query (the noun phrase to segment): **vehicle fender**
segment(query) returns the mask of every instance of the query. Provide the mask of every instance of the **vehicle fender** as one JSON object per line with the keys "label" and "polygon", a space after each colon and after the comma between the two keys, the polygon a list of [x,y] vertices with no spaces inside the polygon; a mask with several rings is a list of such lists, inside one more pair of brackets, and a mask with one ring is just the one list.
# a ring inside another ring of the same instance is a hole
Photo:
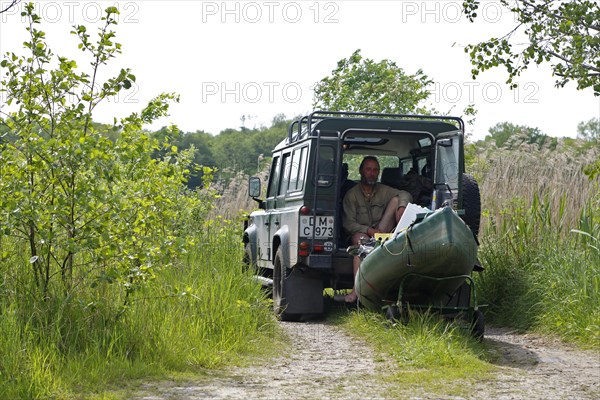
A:
{"label": "vehicle fender", "polygon": [[272,250],[272,259],[274,264],[275,256],[278,250],[281,246],[282,255],[284,264],[291,268],[290,261],[290,251],[289,253],[290,245],[290,236],[288,226],[284,225],[276,231],[273,237]]}
{"label": "vehicle fender", "polygon": [[257,248],[258,234],[256,225],[251,224],[244,230],[243,237],[243,241],[244,245],[250,244],[252,256],[252,260],[255,264],[257,261]]}

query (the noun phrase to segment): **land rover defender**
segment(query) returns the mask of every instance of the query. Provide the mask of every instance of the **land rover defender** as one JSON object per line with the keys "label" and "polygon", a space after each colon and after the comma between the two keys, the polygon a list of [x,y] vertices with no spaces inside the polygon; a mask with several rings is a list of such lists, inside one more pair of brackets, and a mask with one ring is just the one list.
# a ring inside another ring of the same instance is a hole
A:
{"label": "land rover defender", "polygon": [[271,283],[275,313],[283,320],[296,320],[305,315],[321,314],[324,310],[323,288],[348,289],[353,287],[352,257],[346,252],[350,240],[342,227],[342,199],[349,187],[358,182],[358,163],[366,154],[379,157],[382,170],[380,182],[411,193],[415,202],[432,210],[449,205],[459,212],[476,237],[479,229],[480,207],[479,190],[474,179],[464,173],[464,122],[458,117],[316,111],[290,124],[286,138],[276,146],[272,153],[272,162],[266,186],[266,197],[262,198],[262,184],[258,176],[249,179],[249,195],[258,202],[259,210],[252,212],[245,223],[243,238],[245,246],[245,262],[264,282]]}

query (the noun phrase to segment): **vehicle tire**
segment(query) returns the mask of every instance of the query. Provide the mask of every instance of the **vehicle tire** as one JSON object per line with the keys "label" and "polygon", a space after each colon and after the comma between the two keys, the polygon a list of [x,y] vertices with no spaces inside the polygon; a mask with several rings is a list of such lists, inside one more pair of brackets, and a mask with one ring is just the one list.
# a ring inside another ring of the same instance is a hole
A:
{"label": "vehicle tire", "polygon": [[250,243],[247,243],[245,246],[243,258],[243,265],[244,271],[254,271],[254,273],[257,273],[256,269],[256,265],[252,263],[252,251]]}
{"label": "vehicle tire", "polygon": [[474,310],[472,318],[471,333],[473,337],[479,341],[482,341],[484,337],[485,327],[484,314],[479,310]]}
{"label": "vehicle tire", "polygon": [[462,179],[463,198],[462,207],[464,211],[462,218],[472,231],[476,239],[479,232],[481,213],[481,200],[479,187],[474,177],[467,174],[463,174]]}
{"label": "vehicle tire", "polygon": [[284,262],[281,248],[279,248],[276,253],[274,262],[273,277],[273,305],[275,314],[281,321],[296,321],[302,316],[297,314],[288,314],[285,310],[288,306],[285,280],[290,272],[290,269],[286,266]]}

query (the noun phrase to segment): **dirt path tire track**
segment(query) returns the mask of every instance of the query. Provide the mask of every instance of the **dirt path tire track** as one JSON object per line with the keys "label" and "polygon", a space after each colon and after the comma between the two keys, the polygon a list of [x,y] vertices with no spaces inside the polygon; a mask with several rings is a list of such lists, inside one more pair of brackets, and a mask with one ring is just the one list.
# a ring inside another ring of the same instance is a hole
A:
{"label": "dirt path tire track", "polygon": [[[214,375],[184,384],[157,382],[144,385],[134,398],[146,400],[171,399],[368,399],[392,398],[386,395],[391,389],[382,378],[396,369],[389,361],[379,358],[365,342],[350,337],[339,328],[323,322],[313,323],[282,323],[280,324],[290,338],[290,348],[287,354],[248,367],[234,368],[224,371],[215,371]],[[600,352],[582,351],[550,339],[534,335],[518,335],[506,329],[489,329],[485,339],[497,354],[496,364],[501,368],[494,381],[464,383],[470,388],[468,397],[444,396],[437,394],[421,394],[414,396],[408,392],[400,398],[427,399],[600,399]]]}
{"label": "dirt path tire track", "polygon": [[600,351],[583,351],[554,339],[532,334],[517,334],[507,329],[488,329],[486,340],[498,353],[499,358],[494,362],[502,369],[493,383],[476,385],[475,390],[482,398],[505,399],[600,399]]}

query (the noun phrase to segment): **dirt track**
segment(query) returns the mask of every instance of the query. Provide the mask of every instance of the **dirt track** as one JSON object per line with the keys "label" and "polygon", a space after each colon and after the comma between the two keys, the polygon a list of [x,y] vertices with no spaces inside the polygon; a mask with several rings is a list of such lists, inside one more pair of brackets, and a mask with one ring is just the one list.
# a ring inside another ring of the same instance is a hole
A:
{"label": "dirt track", "polygon": [[[391,398],[389,385],[382,378],[394,368],[391,363],[377,357],[365,343],[349,337],[338,328],[323,322],[311,323],[280,323],[290,338],[291,347],[287,356],[281,356],[267,362],[247,367],[215,372],[210,376],[185,384],[162,382],[145,384],[134,398],[147,400],[172,399],[366,399]],[[485,339],[499,354],[496,363],[501,369],[494,381],[480,382],[470,385],[470,397],[442,396],[437,394],[415,396],[407,390],[399,398],[425,399],[596,399],[600,399],[600,352],[584,352],[549,339],[531,335],[518,335],[504,329],[489,329]]]}

